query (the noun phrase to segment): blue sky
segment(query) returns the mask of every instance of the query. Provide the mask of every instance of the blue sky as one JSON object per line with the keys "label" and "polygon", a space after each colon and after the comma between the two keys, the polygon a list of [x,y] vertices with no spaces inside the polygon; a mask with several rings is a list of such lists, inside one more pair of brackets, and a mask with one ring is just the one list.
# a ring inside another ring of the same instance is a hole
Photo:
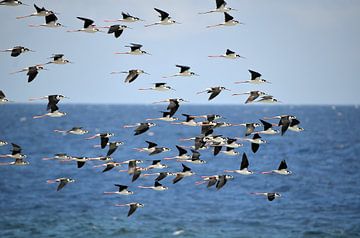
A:
{"label": "blue sky", "polygon": [[[193,103],[227,104],[231,103],[242,104],[246,100],[245,96],[232,97],[232,93],[245,92],[251,90],[263,90],[287,104],[360,104],[358,71],[360,59],[360,29],[358,25],[360,21],[360,1],[296,1],[280,0],[276,1],[236,0],[228,0],[228,5],[239,10],[230,14],[245,24],[239,26],[207,29],[206,26],[223,22],[223,14],[217,13],[202,15],[196,13],[214,9],[215,0],[137,0],[71,1],[34,1],[37,5],[59,12],[58,19],[66,28],[51,29],[43,28],[29,28],[28,24],[42,24],[45,18],[35,17],[19,20],[14,17],[30,14],[35,10],[32,6],[0,7],[0,18],[2,25],[0,44],[1,49],[11,48],[16,45],[22,45],[37,51],[14,58],[6,53],[0,53],[0,88],[6,93],[8,98],[18,102],[27,102],[28,98],[60,93],[70,97],[68,102],[81,103],[148,103],[171,97],[182,97]],[[68,33],[67,30],[81,28],[82,22],[75,17],[80,16],[93,19],[98,26],[107,26],[105,19],[120,18],[122,10],[146,20],[146,22],[127,24],[134,29],[126,31],[118,39],[103,33]],[[66,58],[75,63],[67,65],[47,65],[48,71],[41,71],[34,81],[28,85],[25,73],[12,75],[8,73],[33,65],[46,62],[53,53],[64,53]],[[143,24],[148,24],[158,21],[158,14],[152,9],[155,7],[168,11],[173,18],[183,24],[167,26],[157,26],[145,28]],[[264,78],[273,83],[265,85],[237,85],[232,82],[249,79],[248,68],[261,72]],[[201,77],[164,79],[161,76],[171,75],[177,72],[176,64],[188,65]],[[114,52],[127,51],[126,47],[130,42],[141,43],[151,56],[114,55]],[[111,75],[111,71],[124,71],[136,68],[143,69],[152,75],[142,75],[131,84],[124,84],[125,74]],[[225,91],[212,101],[208,102],[206,94],[196,95],[196,92],[201,91],[208,87],[221,85],[230,88],[231,92]],[[222,59],[208,59],[208,55],[223,54],[227,48],[234,50],[247,58],[234,61]],[[154,82],[166,82],[177,90],[165,92],[138,91],[137,89],[151,86]],[[34,2],[23,0],[31,6]]]}

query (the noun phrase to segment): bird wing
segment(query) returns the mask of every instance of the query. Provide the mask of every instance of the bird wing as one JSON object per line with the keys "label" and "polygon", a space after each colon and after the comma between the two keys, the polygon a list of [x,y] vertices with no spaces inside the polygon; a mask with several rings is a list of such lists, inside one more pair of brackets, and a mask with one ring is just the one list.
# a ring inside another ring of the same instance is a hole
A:
{"label": "bird wing", "polygon": [[217,190],[221,189],[225,184],[226,184],[227,180],[225,176],[226,175],[221,175],[221,177],[220,175],[216,185]]}
{"label": "bird wing", "polygon": [[113,184],[119,188],[119,192],[120,192],[127,189],[129,187],[125,185],[115,184]]}
{"label": "bird wing", "polygon": [[83,21],[84,21],[84,28],[88,28],[90,26],[94,23],[94,21],[90,19],[81,17],[76,17],[79,19]]}
{"label": "bird wing", "polygon": [[211,179],[210,177],[207,185],[207,189],[208,188],[216,184],[217,180],[215,177],[211,177]]}
{"label": "bird wing", "polygon": [[290,123],[290,127],[292,127],[300,124],[300,121],[297,119],[292,119]]}
{"label": "bird wing", "polygon": [[189,66],[177,65],[175,66],[180,68],[180,73],[182,73],[189,70],[191,68]]}
{"label": "bird wing", "polygon": [[261,119],[260,120],[264,127],[264,131],[268,130],[268,129],[272,128],[272,124]]}
{"label": "bird wing", "polygon": [[268,192],[267,197],[269,201],[273,201],[275,198],[275,193],[269,193]]}
{"label": "bird wing", "polygon": [[34,80],[38,73],[38,69],[37,71],[36,67],[30,67],[27,73],[28,77],[28,83],[32,82]]}
{"label": "bird wing", "polygon": [[161,172],[157,178],[156,177],[155,181],[159,181],[165,178],[166,176],[167,178],[167,173],[163,172]]}
{"label": "bird wing", "polygon": [[123,32],[123,29],[119,29],[115,31],[114,30],[114,34],[115,38],[119,38]]}
{"label": "bird wing", "polygon": [[50,112],[52,113],[59,110],[58,106],[55,104],[50,104]]}
{"label": "bird wing", "polygon": [[173,182],[173,184],[177,183],[178,182],[182,179],[183,179],[183,175],[179,174],[177,174],[175,178],[174,178],[172,182]]}
{"label": "bird wing", "polygon": [[222,146],[215,146],[214,149],[214,154],[213,152],[214,156],[215,156],[219,154],[222,148]]}
{"label": "bird wing", "polygon": [[179,156],[181,156],[185,154],[187,154],[187,150],[177,145],[176,144],[176,148],[177,148],[179,152]]}
{"label": "bird wing", "polygon": [[223,0],[216,0],[216,8],[218,9],[222,7],[222,6],[226,6],[227,3]]}
{"label": "bird wing", "polygon": [[219,89],[214,89],[216,90],[212,90],[211,93],[210,97],[208,98],[209,102],[211,100],[220,94],[221,90]]}
{"label": "bird wing", "polygon": [[115,152],[117,150],[118,146],[116,146],[116,143],[110,143],[108,153],[107,151],[107,156],[109,156]]}
{"label": "bird wing", "polygon": [[12,143],[11,142],[12,146],[12,155],[19,154],[20,154],[22,149],[21,148],[19,145]]}
{"label": "bird wing", "polygon": [[140,124],[135,130],[135,134],[133,135],[138,135],[143,133],[147,131],[149,128],[150,127],[146,124]]}
{"label": "bird wing", "polygon": [[170,115],[171,117],[175,114],[179,107],[180,106],[178,102],[173,100],[171,100],[167,108],[167,110],[170,110]]}
{"label": "bird wing", "polygon": [[226,12],[224,12],[225,19],[225,23],[226,22],[233,20],[233,17],[229,14]]}
{"label": "bird wing", "polygon": [[0,99],[2,99],[6,97],[3,91],[1,89],[0,91]]}
{"label": "bird wing", "polygon": [[132,183],[133,182],[139,178],[141,174],[141,170],[137,169],[135,169],[132,179]]}
{"label": "bird wing", "polygon": [[46,24],[48,24],[52,22],[56,22],[58,19],[55,14],[51,13],[53,14],[46,15],[48,16],[45,16],[45,20]]}
{"label": "bird wing", "polygon": [[169,17],[169,14],[166,12],[156,8],[153,9],[158,12],[160,14],[161,20],[162,21]]}
{"label": "bird wing", "polygon": [[109,138],[104,136],[101,136],[100,139],[101,148],[104,149],[109,141]]}
{"label": "bird wing", "polygon": [[84,166],[85,165],[85,161],[77,161],[77,168],[80,168]]}
{"label": "bird wing", "polygon": [[290,121],[288,117],[282,117],[279,122],[279,125],[282,125],[281,130],[281,135],[284,135],[286,131],[290,125]]}
{"label": "bird wing", "polygon": [[199,160],[201,155],[198,151],[191,149],[192,155],[192,160]]}
{"label": "bird wing", "polygon": [[278,170],[280,170],[287,169],[287,165],[285,160],[282,160],[278,168]]}
{"label": "bird wing", "polygon": [[253,124],[247,124],[246,127],[246,131],[245,136],[251,135],[251,134],[254,130],[255,128]]}
{"label": "bird wing", "polygon": [[114,168],[114,165],[112,164],[107,164],[106,168],[101,172],[105,172],[110,170]]}
{"label": "bird wing", "polygon": [[182,163],[183,171],[184,172],[191,171],[191,168],[188,167]]}
{"label": "bird wing", "polygon": [[249,103],[253,101],[259,97],[259,94],[252,92],[251,92],[245,103],[245,104]]}
{"label": "bird wing", "polygon": [[161,153],[163,151],[162,148],[154,148],[156,149],[149,154],[149,155],[153,155]]}
{"label": "bird wing", "polygon": [[261,74],[257,72],[252,70],[248,70],[251,75],[251,80],[255,80],[257,78],[261,77]]}
{"label": "bird wing", "polygon": [[14,47],[11,52],[11,55],[12,57],[16,57],[20,55],[21,53],[21,49],[23,48],[19,47]]}
{"label": "bird wing", "polygon": [[68,183],[63,180],[61,180],[60,183],[57,188],[57,191],[61,190],[61,189]]}
{"label": "bird wing", "polygon": [[133,214],[136,210],[137,208],[136,204],[131,204],[130,207],[129,211],[127,216],[129,216]]}
{"label": "bird wing", "polygon": [[251,148],[254,154],[255,153],[256,153],[259,148],[260,145],[256,143],[251,143]]}
{"label": "bird wing", "polygon": [[152,148],[157,146],[158,144],[155,143],[150,141],[146,141],[147,144],[148,142],[148,149]]}
{"label": "bird wing", "polygon": [[242,170],[246,168],[248,168],[249,164],[249,163],[246,153],[243,153],[242,160],[240,167],[240,170]]}
{"label": "bird wing", "polygon": [[235,54],[235,52],[229,49],[226,50],[226,55]]}

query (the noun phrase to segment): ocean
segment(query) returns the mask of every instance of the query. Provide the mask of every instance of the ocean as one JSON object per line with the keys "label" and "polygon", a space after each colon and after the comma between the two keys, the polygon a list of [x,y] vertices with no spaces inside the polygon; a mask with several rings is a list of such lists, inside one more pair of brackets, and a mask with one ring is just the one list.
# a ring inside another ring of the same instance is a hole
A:
{"label": "ocean", "polygon": [[[32,116],[45,113],[45,104],[9,104],[0,106],[0,139],[20,145],[30,164],[26,166],[0,166],[0,237],[214,237],[360,237],[360,128],[357,124],[360,118],[360,108],[353,106],[265,106],[250,105],[246,106],[230,105],[218,106],[182,105],[175,116],[183,120],[181,113],[198,115],[215,113],[223,116],[222,121],[234,123],[257,122],[261,118],[284,114],[296,115],[305,131],[299,133],[287,131],[285,135],[262,135],[268,143],[260,146],[259,151],[254,154],[248,142],[243,142],[245,146],[236,150],[242,153],[236,157],[223,154],[213,156],[211,150],[201,150],[201,159],[208,161],[201,165],[186,163],[196,174],[172,185],[172,177],[165,178],[161,183],[170,188],[165,191],[156,191],[138,188],[138,186],[153,186],[154,176],[142,177],[131,183],[131,175],[117,171],[128,167],[124,165],[104,173],[101,168],[93,167],[103,162],[91,160],[78,170],[75,162],[63,162],[41,159],[59,153],[66,153],[73,156],[97,157],[105,155],[107,150],[93,147],[99,143],[99,139],[89,140],[83,139],[97,133],[106,132],[116,133],[111,139],[124,142],[112,156],[115,161],[138,159],[145,161],[140,166],[146,167],[154,160],[177,155],[176,145],[191,146],[192,142],[178,140],[195,136],[200,133],[200,128],[173,125],[168,122],[155,121],[157,125],[144,134],[134,136],[133,128],[123,128],[124,125],[142,122],[147,118],[159,117],[167,105],[128,105],[64,104],[60,104],[60,110],[68,113],[65,117],[33,119]],[[224,170],[239,168],[243,151],[247,153],[250,164],[249,169],[256,173],[248,176],[233,174],[234,179],[228,181],[222,189],[206,188],[206,184],[194,185],[204,175],[224,174]],[[145,140],[156,142],[159,146],[170,147],[171,151],[152,156],[138,152],[133,148],[146,147]],[[244,127],[215,128],[215,134],[231,137],[244,137]],[[275,169],[284,158],[293,174],[287,176],[264,174],[259,172]],[[113,195],[104,195],[103,191],[116,191],[114,184],[126,184],[134,194],[129,196]],[[52,131],[56,129],[66,130],[79,125],[90,131],[87,135],[64,135]],[[76,180],[57,192],[57,184],[47,184],[46,180],[69,176]],[[128,207],[117,207],[113,204],[139,202],[145,205],[127,218]],[[170,167],[161,171],[156,169],[150,172],[170,171],[182,171],[181,163],[173,160],[161,161]],[[250,192],[274,192],[279,192],[282,196],[270,202],[266,197],[251,195]],[[12,146],[0,146],[0,154],[7,154]],[[2,157],[1,162],[13,161]]]}

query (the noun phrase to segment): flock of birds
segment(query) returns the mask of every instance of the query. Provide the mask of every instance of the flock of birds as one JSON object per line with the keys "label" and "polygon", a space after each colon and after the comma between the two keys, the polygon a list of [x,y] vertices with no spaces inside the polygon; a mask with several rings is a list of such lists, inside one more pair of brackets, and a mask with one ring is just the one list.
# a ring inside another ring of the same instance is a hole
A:
{"label": "flock of birds", "polygon": [[[134,128],[134,136],[139,136],[158,124],[149,121],[160,121],[182,126],[201,127],[200,134],[190,138],[181,139],[181,141],[194,141],[193,146],[189,147],[177,145],[178,154],[171,157],[164,157],[164,161],[174,160],[182,164],[180,171],[167,171],[168,165],[163,164],[161,160],[153,160],[149,166],[141,167],[142,160],[113,161],[111,157],[124,142],[110,140],[114,133],[108,132],[96,134],[85,139],[100,138],[100,143],[97,147],[103,149],[108,148],[105,156],[92,158],[86,157],[77,157],[60,153],[56,154],[51,158],[42,158],[45,160],[76,161],[78,168],[82,168],[87,162],[95,160],[102,162],[98,167],[104,167],[103,172],[107,172],[126,163],[128,169],[119,171],[126,172],[133,177],[130,181],[134,182],[140,177],[155,177],[153,186],[137,186],[143,189],[151,189],[157,191],[164,191],[169,188],[159,182],[167,177],[173,176],[172,184],[175,184],[187,177],[195,175],[188,163],[197,164],[206,164],[207,161],[200,159],[201,155],[200,151],[206,149],[212,150],[214,157],[220,153],[229,156],[242,156],[239,169],[225,169],[223,174],[201,176],[201,181],[196,182],[196,185],[207,184],[208,188],[214,186],[219,190],[235,177],[227,173],[235,173],[241,175],[251,175],[255,173],[249,169],[249,161],[247,155],[235,150],[245,145],[240,142],[249,142],[253,153],[257,152],[262,144],[267,143],[260,135],[283,135],[289,130],[297,132],[304,131],[299,125],[300,121],[293,115],[282,115],[262,118],[259,122],[250,122],[235,124],[219,121],[223,117],[217,114],[201,115],[182,114],[184,120],[174,117],[180,106],[185,100],[181,98],[170,98],[156,103],[167,102],[168,106],[161,116],[156,118],[148,118],[143,121],[133,125],[125,125],[124,128]],[[59,94],[36,98],[32,98],[28,100],[47,100],[47,112],[41,115],[34,115],[34,119],[46,117],[64,117],[67,113],[59,111],[58,103],[67,97]],[[41,70],[46,70],[45,64],[67,64],[72,62],[64,58],[64,54],[54,54],[49,62],[28,67],[13,73],[26,72],[29,83],[33,81]],[[224,13],[224,23],[206,26],[209,28],[225,26],[234,26],[242,23],[233,18],[229,13],[236,10],[228,7],[224,0],[216,0],[216,9],[198,14]],[[29,25],[33,27],[61,27],[55,12],[34,4],[36,12],[26,16],[16,17],[20,19],[36,16],[45,17],[45,23],[40,25]],[[0,155],[1,158],[13,159],[14,161],[1,163],[1,165],[29,165],[25,154],[22,154],[22,147],[15,143],[11,143],[12,147],[11,154]],[[245,104],[249,104],[257,102],[264,103],[275,103],[279,100],[264,92],[256,90],[232,95],[248,95]],[[232,138],[214,134],[214,129],[232,126],[245,126],[244,136]],[[150,156],[172,151],[170,148],[158,146],[155,142],[146,140],[147,146],[143,148],[135,148],[136,151],[146,153]],[[160,21],[144,26],[166,25],[179,24],[166,12],[154,7],[155,12],[160,14]],[[83,17],[76,17],[83,22],[83,28],[70,31],[74,32],[81,32],[94,33],[102,30],[94,25],[94,21]],[[234,83],[239,84],[246,83],[255,85],[271,83],[261,77],[260,73],[249,69],[250,76],[249,80]],[[144,71],[139,69],[132,69],[128,71],[112,72],[115,74],[119,73],[126,74],[125,83],[132,83],[142,74],[148,74]],[[183,65],[175,65],[179,69],[179,73],[162,78],[200,76],[191,71],[191,67]],[[288,169],[286,161],[282,160],[278,168],[269,171],[261,172],[261,174],[271,174],[288,175],[292,173]],[[221,86],[207,88],[197,94],[209,93],[209,101],[215,99],[223,90],[230,90]],[[115,184],[117,190],[103,193],[109,195],[133,195],[132,191],[128,190],[128,185],[120,184]],[[114,34],[115,38],[120,37],[124,30],[131,27],[117,24],[106,27],[108,34]],[[117,22],[130,23],[145,20],[123,12],[122,19],[106,20],[106,22]],[[82,127],[74,127],[66,130],[54,130],[54,132],[65,134],[82,135],[90,132]],[[126,54],[137,55],[150,54],[142,50],[142,45],[131,43],[129,52],[119,52],[115,54]],[[69,183],[75,182],[73,178],[62,177],[46,181],[50,183],[58,183],[57,192]],[[15,46],[2,52],[10,52],[12,57],[17,57],[26,52],[31,52],[32,50],[22,46]],[[142,88],[138,90],[155,90],[159,91],[174,90],[170,86],[160,81],[150,88]],[[132,202],[124,204],[115,204],[115,206],[129,206],[128,216],[132,215],[137,209],[144,206],[142,203]],[[232,60],[243,57],[228,48],[224,55],[213,55],[208,57],[220,57]],[[269,201],[281,196],[278,192],[270,191],[250,194],[266,196]],[[0,5],[13,6],[26,5],[17,0],[1,0]],[[6,96],[4,92],[0,90],[0,104],[12,102]],[[9,142],[1,140],[0,146],[6,146]],[[277,123],[269,122],[269,120],[278,120]],[[162,171],[150,173],[154,170]],[[262,130],[256,129],[263,126]],[[279,126],[280,130],[274,128]],[[187,149],[190,148],[191,155]]]}

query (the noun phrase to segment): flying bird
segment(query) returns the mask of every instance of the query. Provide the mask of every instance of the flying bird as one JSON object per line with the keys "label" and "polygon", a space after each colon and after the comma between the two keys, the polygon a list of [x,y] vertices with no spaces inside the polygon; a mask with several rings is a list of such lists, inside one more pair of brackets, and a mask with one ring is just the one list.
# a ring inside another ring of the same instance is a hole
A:
{"label": "flying bird", "polygon": [[6,97],[5,93],[1,90],[0,91],[0,104],[4,104],[10,102]]}
{"label": "flying bird", "polygon": [[248,70],[251,75],[251,76],[250,80],[235,82],[235,84],[245,83],[256,84],[266,83],[270,83],[270,82],[260,77],[263,75],[257,72],[252,70]]}
{"label": "flying bird", "polygon": [[126,77],[124,82],[127,83],[131,83],[136,79],[137,79],[140,74],[144,74],[151,75],[143,70],[139,69],[131,69],[133,70],[125,71],[117,72],[113,72],[110,74],[115,74],[122,73],[127,74],[127,77]]}
{"label": "flying bird", "polygon": [[260,118],[261,124],[262,122],[264,129],[263,127],[263,131],[259,131],[255,133],[262,134],[266,134],[271,135],[279,133],[279,131],[272,128],[275,124],[270,123],[265,121],[261,119]]}
{"label": "flying bird", "polygon": [[270,171],[262,172],[262,174],[269,174],[273,173],[283,175],[289,175],[293,173],[287,169],[288,167],[285,160],[282,160],[278,168],[278,169]]}
{"label": "flying bird", "polygon": [[146,25],[144,26],[147,27],[157,25],[170,25],[175,23],[179,24],[179,23],[172,19],[171,18],[168,13],[164,11],[157,8],[154,8],[154,10],[158,12],[160,14],[159,18],[160,16],[160,21],[152,24]]}
{"label": "flying bird", "polygon": [[66,134],[81,135],[86,134],[90,131],[83,129],[83,127],[72,127],[71,129],[67,130],[59,130],[55,129],[54,132],[56,132]]}
{"label": "flying bird", "polygon": [[109,138],[115,135],[113,134],[115,133],[111,133],[107,132],[108,133],[102,133],[96,134],[93,136],[86,138],[84,139],[90,140],[88,139],[93,139],[99,137],[100,137],[100,144],[102,149],[104,149],[109,141]]}
{"label": "flying bird", "polygon": [[157,191],[164,191],[168,189],[168,187],[164,186],[161,184],[160,184],[158,180],[155,180],[154,186],[138,186],[138,188],[149,189],[151,189]]}
{"label": "flying bird", "polygon": [[128,216],[127,214],[128,217],[132,215],[137,209],[137,208],[141,208],[145,206],[144,205],[140,203],[130,203],[126,204],[116,204],[114,205],[120,207],[125,206],[129,206],[130,208],[128,212]]}
{"label": "flying bird", "polygon": [[268,118],[263,118],[266,119],[280,119],[278,123],[278,126],[281,126],[281,135],[283,136],[289,127],[292,121],[292,120],[297,119],[295,116],[291,115],[278,115],[280,116],[276,116]]}
{"label": "flying bird", "polygon": [[109,20],[105,20],[105,22],[118,22],[118,21],[130,23],[140,21],[145,21],[137,17],[133,16],[128,13],[122,12],[122,19]]}
{"label": "flying bird", "polygon": [[133,29],[125,25],[121,25],[117,24],[116,25],[112,25],[107,27],[101,27],[104,28],[108,29],[107,34],[114,34],[115,39],[116,38],[119,38],[125,29]]}
{"label": "flying bird", "polygon": [[117,187],[118,187],[118,191],[114,192],[105,192],[103,193],[108,195],[112,194],[125,195],[131,195],[135,193],[133,191],[129,191],[128,188],[129,187],[125,185],[115,184],[113,185]]}
{"label": "flying bird", "polygon": [[242,160],[240,165],[240,169],[236,170],[224,170],[224,172],[237,173],[243,175],[250,175],[255,173],[253,172],[249,170],[248,171],[249,163],[246,153],[244,152],[242,156]]}
{"label": "flying bird", "polygon": [[68,60],[63,58],[64,54],[55,54],[51,57],[49,57],[53,60],[51,61],[50,61],[47,63],[45,64],[65,64],[72,63],[72,62]]}
{"label": "flying bird", "polygon": [[0,7],[1,5],[6,6],[16,6],[23,5],[27,6],[29,5],[25,4],[18,0],[3,0],[1,1],[0,2]]}
{"label": "flying bird", "polygon": [[34,6],[34,7],[36,10],[37,11],[29,15],[16,17],[16,19],[21,19],[34,16],[38,16],[43,17],[47,16],[51,14],[54,14],[54,12],[46,9],[43,7],[42,8],[38,7],[35,3]]}
{"label": "flying bird", "polygon": [[183,102],[189,102],[181,98],[170,98],[168,99],[157,102],[154,102],[154,104],[156,103],[165,102],[169,102],[169,105],[167,106],[167,110],[169,110],[171,118],[174,114],[175,114],[180,106],[180,103]]}
{"label": "flying bird", "polygon": [[226,89],[227,88],[220,86],[218,86],[216,87],[207,88],[205,91],[198,92],[197,94],[206,93],[204,92],[209,93],[210,93],[210,95],[208,99],[209,101],[213,99],[221,93],[221,91],[225,90],[230,91],[232,90]]}
{"label": "flying bird", "polygon": [[186,165],[182,164],[183,169],[182,172],[175,172],[176,176],[173,180],[173,184],[177,183],[178,182],[184,178],[185,177],[191,176],[195,174],[192,170],[191,172],[191,168],[187,167]]}
{"label": "flying bird", "polygon": [[36,66],[31,66],[15,72],[11,73],[12,74],[23,72],[27,72],[28,79],[28,83],[32,82],[35,78],[40,70],[48,70],[46,69],[41,65],[34,65]]}
{"label": "flying bird", "polygon": [[128,52],[115,52],[115,54],[122,54],[139,55],[144,55],[142,54],[152,55],[150,54],[145,51],[141,50],[141,49],[143,45],[139,44],[132,43],[130,45],[124,47],[129,47],[130,49],[130,51]]}
{"label": "flying bird", "polygon": [[165,83],[161,83],[163,82],[159,83],[154,83],[154,86],[150,88],[141,88],[138,90],[147,90],[162,91],[166,91],[171,90],[175,91],[175,89],[174,89],[170,86]]}
{"label": "flying bird", "polygon": [[187,150],[180,146],[176,145],[176,147],[178,151],[179,152],[177,156],[164,158],[164,160],[173,160],[171,159],[185,160],[191,158],[187,153]]}
{"label": "flying bird", "polygon": [[225,53],[226,54],[218,55],[211,55],[207,57],[216,58],[222,58],[231,59],[244,58],[244,59],[246,58],[229,49],[227,49]]}
{"label": "flying bird", "polygon": [[36,25],[34,25],[32,24],[28,26],[32,27],[47,27],[52,28],[65,27],[62,24],[57,22],[58,18],[57,17],[54,13],[52,13],[46,16],[45,17],[45,22],[44,24]]}
{"label": "flying bird", "polygon": [[70,30],[67,32],[82,32],[91,33],[95,33],[100,31],[99,28],[95,27],[97,26],[93,24],[95,22],[91,19],[90,19],[82,17],[77,17],[77,19],[82,20],[84,23],[83,28],[75,30]]}
{"label": "flying bird", "polygon": [[171,116],[171,112],[163,111],[161,112],[163,116],[159,118],[150,118],[146,119],[146,121],[157,120],[166,121],[170,122],[171,121],[175,121],[179,119],[175,117],[171,117],[170,114]]}
{"label": "flying bird", "polygon": [[251,103],[252,102],[256,99],[261,96],[263,96],[267,95],[267,94],[261,91],[249,91],[251,92],[241,93],[234,94],[231,96],[244,95],[249,95],[246,101],[245,100],[245,104]]}
{"label": "flying bird", "polygon": [[190,67],[189,66],[177,65],[175,66],[179,68],[180,68],[180,72],[177,74],[176,74],[169,76],[165,76],[162,78],[167,78],[181,76],[188,76],[186,77],[193,76],[199,76],[199,75],[195,73],[190,71]]}
{"label": "flying bird", "polygon": [[14,143],[11,143],[12,147],[11,154],[0,155],[0,158],[4,158],[21,159],[25,159],[27,156],[23,154],[21,154],[22,148],[18,145]]}
{"label": "flying bird", "polygon": [[236,138],[238,139],[247,141],[251,142],[251,148],[254,154],[255,153],[259,150],[260,144],[268,143],[264,140],[262,140],[260,135],[256,133],[256,135],[255,133],[252,139],[248,138]]}
{"label": "flying bird", "polygon": [[47,184],[48,182],[49,184],[58,182],[59,184],[57,188],[57,191],[61,190],[63,187],[69,183],[75,182],[75,180],[70,178],[58,178],[54,180],[47,180]]}
{"label": "flying bird", "polygon": [[249,193],[255,195],[263,196],[267,197],[268,201],[272,201],[276,198],[282,197],[281,196],[281,194],[280,193],[270,192],[257,192],[253,193]]}
{"label": "flying bird", "polygon": [[224,19],[225,17],[224,23],[217,24],[215,25],[210,25],[206,27],[209,28],[223,26],[234,26],[238,24],[244,24],[236,20],[234,20],[234,19],[231,15],[226,12],[224,12]]}
{"label": "flying bird", "polygon": [[46,117],[46,116],[51,117],[62,117],[66,115],[66,113],[64,112],[59,111],[59,107],[54,103],[53,102],[49,102],[50,104],[50,112],[46,113],[42,115],[33,116],[34,119]]}
{"label": "flying bird", "polygon": [[150,127],[156,126],[156,124],[154,123],[138,123],[134,125],[125,125],[124,128],[127,128],[136,127],[135,132],[134,136],[135,135],[139,135],[145,132],[150,129]]}
{"label": "flying bird", "polygon": [[12,57],[16,57],[23,53],[28,52],[36,52],[28,48],[21,46],[16,46],[14,47],[9,49],[1,50],[0,52],[11,52],[11,55]]}
{"label": "flying bird", "polygon": [[211,13],[218,12],[222,13],[230,11],[238,11],[235,9],[230,7],[226,7],[227,3],[226,1],[222,0],[216,0],[216,8],[213,10],[208,11],[206,12],[202,12],[198,14],[206,14]]}
{"label": "flying bird", "polygon": [[265,95],[267,96],[263,96],[258,100],[254,102],[259,103],[274,103],[281,102],[275,98],[274,97],[270,95]]}

